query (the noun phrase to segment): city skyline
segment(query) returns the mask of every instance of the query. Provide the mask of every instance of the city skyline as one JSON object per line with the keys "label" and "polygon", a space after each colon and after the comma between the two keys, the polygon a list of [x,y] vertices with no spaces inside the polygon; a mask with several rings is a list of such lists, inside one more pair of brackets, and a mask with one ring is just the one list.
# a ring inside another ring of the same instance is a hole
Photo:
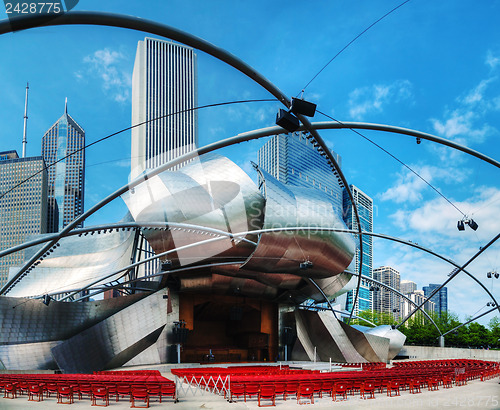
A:
{"label": "city skyline", "polygon": [[[499,67],[498,28],[493,18],[498,12],[498,5],[460,1],[450,5],[409,3],[377,24],[335,59],[305,90],[304,97],[317,103],[320,111],[339,119],[392,124],[428,132],[466,145],[496,159],[500,158],[500,146],[494,137],[498,132]],[[414,174],[361,137],[349,131],[319,131],[330,146],[342,156],[344,172],[349,182],[358,186],[375,200],[374,231],[410,240],[463,264],[500,231],[499,223],[495,218],[500,206],[497,169],[461,153],[450,151],[427,141],[417,144],[414,138],[400,137],[365,131],[361,132],[415,170],[463,212],[479,223],[479,230],[458,232],[456,225],[462,215]],[[5,83],[0,120],[4,127],[0,137],[0,150],[21,149],[25,80],[30,79],[30,103],[28,127],[28,156],[37,155],[41,137],[51,124],[50,118],[67,94],[75,117],[81,119],[93,141],[130,125],[131,79],[137,41],[144,38],[143,34],[108,28],[56,27],[5,35],[0,38],[0,52],[16,56],[13,62],[0,68]],[[340,50],[359,33],[392,8],[395,4],[362,2],[357,5],[309,7],[292,3],[278,19],[274,13],[276,7],[257,2],[253,7],[221,2],[223,11],[220,15],[207,5],[172,5],[168,11],[161,5],[124,4],[111,1],[104,4],[90,0],[84,6],[89,9],[124,13],[152,19],[193,33],[231,52],[254,67],[289,95],[297,95],[308,81]],[[130,133],[125,133],[87,150],[87,208],[126,183],[130,167]],[[273,125],[278,103],[252,103],[199,111],[201,146],[245,131]],[[202,53],[199,57],[199,105],[270,96],[237,73]],[[453,267],[420,251],[374,238],[374,266],[390,265],[419,283],[443,283]],[[489,300],[483,290],[462,273],[449,284],[449,309],[463,317],[484,307]],[[487,279],[486,272],[498,269],[498,243],[467,268],[497,295],[495,278]],[[256,141],[224,151],[248,170],[262,141]],[[119,218],[126,212],[118,202],[86,222],[92,225]],[[305,18],[318,21],[297,43],[287,41],[293,33],[293,22]],[[243,13],[249,18],[239,25],[229,17]],[[61,61],[60,71],[48,70],[54,60]],[[259,21],[260,42],[252,34]],[[317,113],[314,121],[326,120]]]}

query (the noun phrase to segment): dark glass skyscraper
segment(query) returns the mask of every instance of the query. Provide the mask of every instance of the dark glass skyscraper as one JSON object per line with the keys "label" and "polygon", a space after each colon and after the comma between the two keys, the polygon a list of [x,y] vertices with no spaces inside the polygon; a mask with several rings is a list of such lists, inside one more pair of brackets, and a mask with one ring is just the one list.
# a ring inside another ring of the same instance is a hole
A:
{"label": "dark glass skyscraper", "polygon": [[[85,144],[85,130],[67,113],[67,104],[65,104],[65,113],[50,128],[44,135],[42,139],[42,155],[48,168],[48,232],[57,232],[61,230],[69,223],[83,213],[84,209],[85,152],[83,148]],[[78,227],[83,226],[79,223]]]}
{"label": "dark glass skyscraper", "polygon": [[[295,133],[275,135],[258,151],[258,165],[265,171],[284,184],[317,189],[331,197],[332,201],[339,216],[342,217],[342,190],[340,186],[338,177],[333,173],[325,158],[317,150],[304,132],[295,132]],[[341,159],[339,155],[331,151],[340,166]]]}
{"label": "dark glass skyscraper", "polygon": [[[362,231],[373,232],[373,200],[356,186],[350,185],[353,197],[357,207]],[[363,246],[362,275],[372,279],[373,261],[372,257],[373,243],[372,236],[363,235]],[[354,311],[354,315],[362,311],[372,309],[372,297],[369,289],[371,284],[362,279],[358,297]],[[344,220],[348,228],[356,231],[358,228],[352,204],[348,194],[345,189],[343,197],[344,201]],[[352,308],[354,297],[354,290],[348,292],[347,296],[346,309],[350,311]],[[359,273],[360,253],[359,246],[356,251],[355,262],[355,270]]]}
{"label": "dark glass skyscraper", "polygon": [[[438,291],[430,300],[435,303],[435,311],[439,316],[443,313],[447,313],[448,310],[447,305],[447,289],[448,288],[444,287]],[[440,286],[442,286],[438,284],[429,284],[429,286],[424,286],[423,289],[425,297],[428,298],[434,290]]]}

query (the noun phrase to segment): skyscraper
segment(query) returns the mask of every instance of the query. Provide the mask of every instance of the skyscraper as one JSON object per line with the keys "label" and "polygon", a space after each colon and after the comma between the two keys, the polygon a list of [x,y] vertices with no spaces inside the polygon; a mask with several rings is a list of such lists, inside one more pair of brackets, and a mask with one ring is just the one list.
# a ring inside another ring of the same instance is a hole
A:
{"label": "skyscraper", "polygon": [[[342,190],[338,178],[332,171],[325,158],[317,150],[304,132],[294,132],[294,133],[275,135],[258,150],[258,165],[265,171],[284,184],[309,188],[315,188],[330,197],[340,217],[342,217]],[[333,151],[331,151],[336,160],[340,165],[341,157]]]}
{"label": "skyscraper", "polygon": [[[42,138],[42,155],[48,168],[48,232],[57,232],[61,230],[69,223],[83,213],[84,209],[85,152],[85,132],[77,122],[68,114],[66,101],[64,114],[52,125]],[[82,228],[82,223],[77,226]]]}
{"label": "skyscraper", "polygon": [[417,285],[415,282],[408,280],[401,280],[400,283],[400,289],[401,293],[406,294],[404,295],[414,293],[417,289]]}
{"label": "skyscraper", "polygon": [[[411,293],[406,296],[418,306],[422,304],[425,299],[424,292],[421,290],[415,290]],[[411,304],[406,299],[402,303],[402,317],[406,317],[417,307],[413,304]],[[425,303],[424,308],[425,312],[430,314],[435,313],[435,305],[433,301],[429,301]],[[412,316],[412,319],[417,321],[417,323],[424,323],[425,318],[423,313],[419,311]]]}
{"label": "skyscraper", "polygon": [[[435,303],[435,309],[437,314],[441,316],[441,314],[448,312],[447,303],[447,289],[448,288],[444,287],[438,291],[430,300]],[[438,284],[429,284],[429,286],[424,286],[423,291],[426,298],[428,298],[434,290],[440,286],[442,286]]]}
{"label": "skyscraper", "polygon": [[[350,185],[352,195],[358,211],[362,231],[373,232],[373,200],[356,186]],[[372,236],[363,235],[363,263],[361,271],[363,276],[372,278],[373,261],[372,254],[373,243]],[[354,307],[354,315],[362,311],[372,309],[370,285],[367,281],[362,280],[356,304]],[[348,228],[357,231],[357,223],[354,212],[352,203],[346,190],[344,188],[343,197],[344,220]],[[355,294],[355,290],[347,292],[346,309],[351,311]],[[355,271],[359,273],[360,253],[359,246],[356,251],[355,260]]]}
{"label": "skyscraper", "polygon": [[[42,156],[34,157],[19,158],[16,151],[0,152],[0,250],[6,249],[22,243],[31,235],[46,233],[47,215],[47,173]],[[7,282],[9,267],[20,265],[24,259],[24,252],[20,251],[0,258],[0,287]],[[28,177],[32,177],[25,182]]]}
{"label": "skyscraper", "polygon": [[[400,304],[400,296],[384,287],[380,287],[378,291],[373,292],[373,310],[378,312],[390,314],[397,318],[401,317],[402,306]],[[375,269],[373,269],[373,279],[374,279],[400,292],[400,275],[398,271],[391,267],[387,266],[383,266]]]}
{"label": "skyscraper", "polygon": [[138,42],[132,82],[132,125],[143,124],[132,129],[131,140],[131,179],[135,178],[147,169],[152,169],[193,149],[198,144],[197,117],[197,111],[192,109],[197,106],[197,57],[193,49],[170,41],[147,38]]}

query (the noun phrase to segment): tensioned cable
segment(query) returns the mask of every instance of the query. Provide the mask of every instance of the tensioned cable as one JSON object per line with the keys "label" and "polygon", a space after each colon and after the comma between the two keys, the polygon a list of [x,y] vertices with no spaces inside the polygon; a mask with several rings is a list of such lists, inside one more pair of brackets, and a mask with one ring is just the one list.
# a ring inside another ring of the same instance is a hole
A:
{"label": "tensioned cable", "polygon": [[81,151],[85,150],[94,145],[110,138],[124,132],[151,122],[155,121],[175,115],[196,110],[220,106],[253,102],[274,102],[278,100],[274,99],[249,99],[247,100],[239,100],[227,102],[209,104],[201,106],[186,109],[164,115],[138,123],[115,132],[95,141],[81,148],[76,150],[71,153],[48,165],[17,184],[0,195],[0,199],[15,189],[49,168]]}
{"label": "tensioned cable", "polygon": [[411,0],[406,0],[385,14],[374,22],[360,33],[345,46],[326,63],[319,71],[306,85],[302,90],[303,91],[320,75],[322,71],[324,71],[331,62],[332,62],[343,52],[352,44],[365,33],[382,20],[404,5]]}
{"label": "tensioned cable", "polygon": [[[454,204],[443,194],[429,182],[407,164],[398,158],[386,149],[369,138],[360,132],[352,128],[348,127],[346,128],[350,130],[363,138],[381,150],[394,159],[406,168],[415,175],[445,200],[451,205],[460,213],[465,217],[465,213],[463,212]],[[316,111],[339,124],[344,125],[342,122],[321,111],[318,110]]]}

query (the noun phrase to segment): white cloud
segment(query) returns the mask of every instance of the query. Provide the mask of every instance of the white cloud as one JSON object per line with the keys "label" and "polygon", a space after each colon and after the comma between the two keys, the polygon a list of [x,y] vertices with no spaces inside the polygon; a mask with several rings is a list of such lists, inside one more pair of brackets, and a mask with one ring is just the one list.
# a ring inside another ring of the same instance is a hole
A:
{"label": "white cloud", "polygon": [[407,80],[398,80],[391,84],[385,85],[381,84],[377,84],[367,87],[358,88],[351,92],[349,98],[349,110],[350,116],[356,119],[361,119],[364,115],[375,112],[382,112],[385,106],[391,103],[411,99],[412,95],[412,84]]}
{"label": "white cloud", "polygon": [[[438,243],[442,246],[449,247],[455,245],[463,250],[467,245],[462,240],[472,235],[474,240],[484,243],[488,241],[500,232],[500,220],[498,216],[500,212],[500,190],[496,187],[479,187],[471,193],[471,200],[453,202],[455,206],[479,224],[479,229],[474,233],[468,226],[464,233],[457,230],[457,221],[463,217],[453,206],[442,198],[436,198],[426,202],[420,207],[412,210],[400,209],[394,213],[391,217],[395,226],[404,231],[412,232],[421,240],[431,243]],[[453,241],[457,241],[454,245]]]}
{"label": "white cloud", "polygon": [[[456,99],[456,106],[452,109],[447,109],[444,114],[442,120],[434,118],[430,120],[435,132],[439,135],[465,145],[477,143],[482,143],[490,136],[498,132],[496,129],[485,122],[484,117],[491,112],[500,110],[499,97],[495,97],[489,98],[487,94],[493,83],[497,81],[497,77],[493,76],[482,80],[474,87],[463,96]],[[490,64],[497,64],[491,61]]]}
{"label": "white cloud", "polygon": [[483,80],[466,95],[462,100],[464,104],[469,105],[473,105],[479,103],[484,100],[484,95],[486,91],[489,84],[496,80],[496,77],[494,77]]}
{"label": "white cloud", "polygon": [[99,78],[102,82],[102,88],[106,95],[118,102],[125,102],[130,99],[131,89],[131,75],[126,64],[128,61],[123,53],[107,48],[95,51],[93,54],[84,57],[83,61],[86,67],[86,72],[79,71],[74,74],[80,80],[87,76]]}
{"label": "white cloud", "polygon": [[461,183],[469,173],[465,170],[461,170],[453,168],[441,168],[425,165],[427,166],[410,166],[420,177],[406,168],[399,174],[395,184],[378,196],[383,201],[391,200],[397,203],[403,203],[408,202],[413,203],[422,200],[422,193],[425,189],[429,189],[427,183],[431,184],[433,180],[439,180],[445,183]]}
{"label": "white cloud", "polygon": [[488,136],[493,135],[497,130],[488,124],[484,124],[480,127],[476,127],[476,122],[479,122],[480,117],[476,111],[467,111],[458,109],[447,114],[447,118],[442,121],[435,119],[431,120],[434,129],[437,134],[446,138],[465,145],[469,145],[473,143],[482,143],[486,140]]}
{"label": "white cloud", "polygon": [[498,56],[494,55],[492,51],[490,50],[489,50],[486,57],[485,64],[489,66],[491,69],[495,69],[496,67],[500,65],[500,59]]}

